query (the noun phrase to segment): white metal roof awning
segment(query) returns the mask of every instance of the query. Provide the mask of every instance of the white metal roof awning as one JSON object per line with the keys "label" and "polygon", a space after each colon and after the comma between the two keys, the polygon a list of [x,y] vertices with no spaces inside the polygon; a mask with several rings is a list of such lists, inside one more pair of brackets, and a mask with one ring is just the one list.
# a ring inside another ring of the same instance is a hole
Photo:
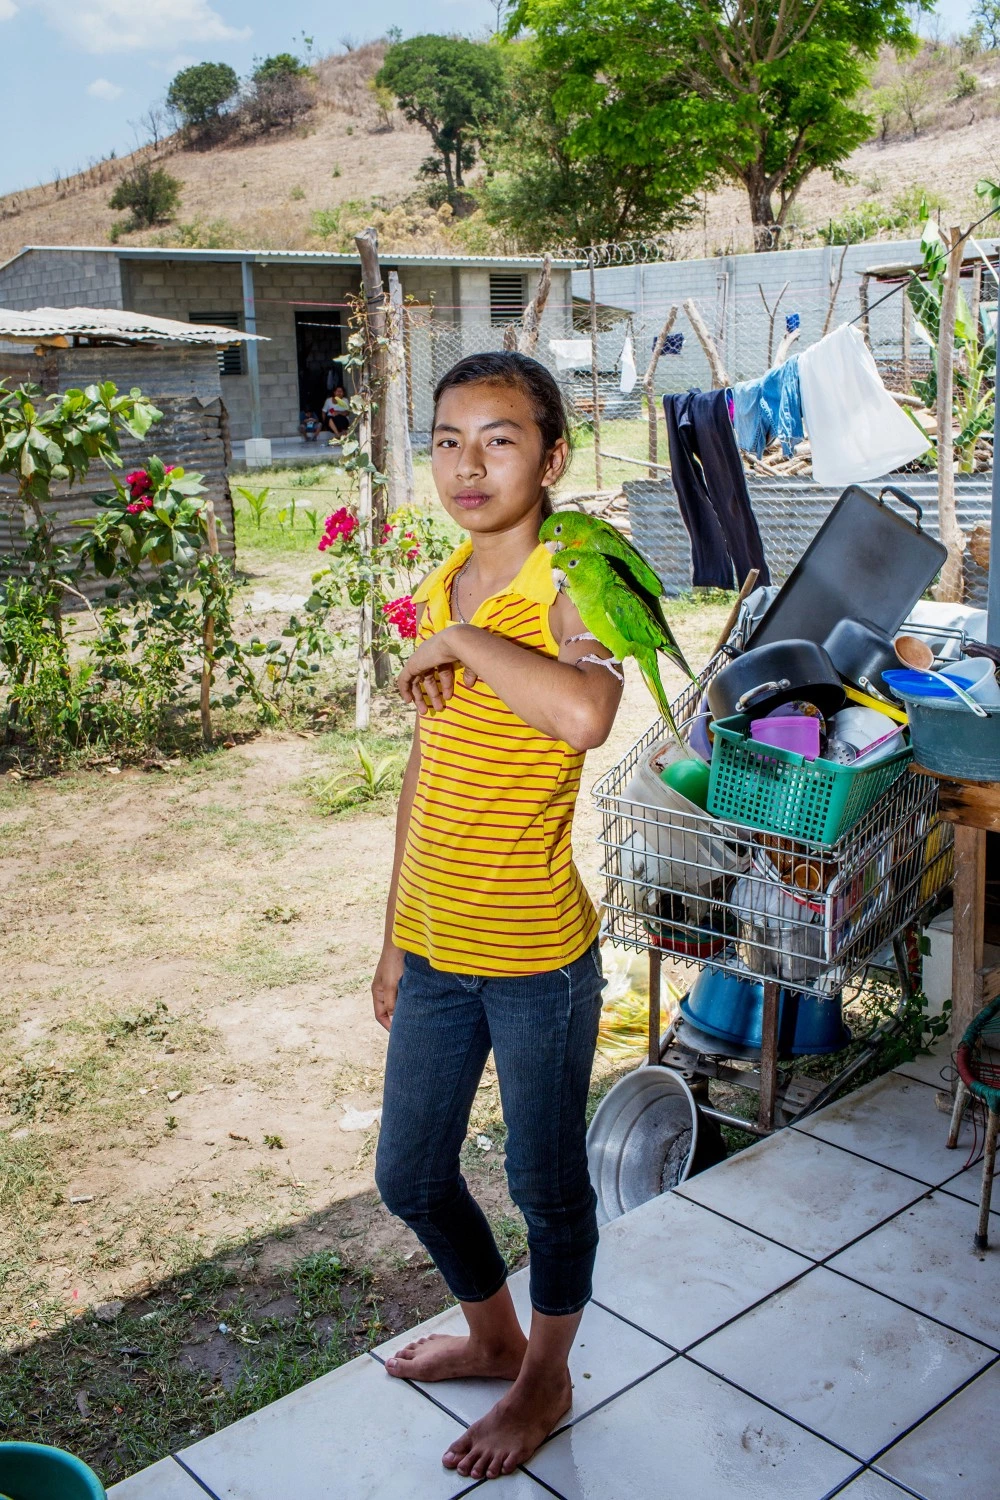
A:
{"label": "white metal roof awning", "polygon": [[41,308],[23,312],[0,308],[0,340],[67,347],[73,339],[101,342],[157,345],[166,342],[209,345],[215,347],[266,340],[260,335],[226,327],[190,323],[119,310],[79,307],[75,308]]}

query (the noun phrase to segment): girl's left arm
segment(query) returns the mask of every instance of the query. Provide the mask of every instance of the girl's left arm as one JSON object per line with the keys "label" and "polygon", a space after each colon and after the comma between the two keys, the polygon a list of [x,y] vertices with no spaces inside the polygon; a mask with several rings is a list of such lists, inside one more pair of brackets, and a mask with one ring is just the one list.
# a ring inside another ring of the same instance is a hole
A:
{"label": "girl's left arm", "polygon": [[588,655],[610,658],[611,653],[593,640],[578,641],[571,638],[586,633],[575,607],[562,595],[551,608],[550,625],[560,649],[555,659],[476,626],[452,624],[428,638],[410,656],[397,682],[403,699],[414,704],[420,713],[439,710],[451,696],[456,665],[484,681],[510,709],[532,727],[581,751],[602,745],[610,733],[622,693],[620,677],[599,664],[581,660]]}

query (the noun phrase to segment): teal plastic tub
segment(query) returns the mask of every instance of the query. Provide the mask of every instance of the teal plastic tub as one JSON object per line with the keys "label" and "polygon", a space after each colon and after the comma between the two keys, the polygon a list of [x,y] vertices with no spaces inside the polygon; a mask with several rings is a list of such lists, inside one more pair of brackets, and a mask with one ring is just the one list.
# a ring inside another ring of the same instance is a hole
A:
{"label": "teal plastic tub", "polygon": [[95,1473],[81,1460],[61,1449],[39,1444],[20,1442],[0,1443],[0,1496],[12,1500],[106,1500],[106,1491]]}
{"label": "teal plastic tub", "polygon": [[987,782],[1000,781],[1000,709],[989,709],[987,719],[980,718],[958,700],[917,700],[906,697],[905,702],[909,721],[914,758],[919,765],[938,774],[965,780]]}
{"label": "teal plastic tub", "polygon": [[901,775],[914,755],[909,745],[869,766],[844,766],[818,759],[810,761],[798,754],[751,740],[747,716],[736,716],[715,722],[707,811],[716,817],[766,831],[821,844],[834,844]]}

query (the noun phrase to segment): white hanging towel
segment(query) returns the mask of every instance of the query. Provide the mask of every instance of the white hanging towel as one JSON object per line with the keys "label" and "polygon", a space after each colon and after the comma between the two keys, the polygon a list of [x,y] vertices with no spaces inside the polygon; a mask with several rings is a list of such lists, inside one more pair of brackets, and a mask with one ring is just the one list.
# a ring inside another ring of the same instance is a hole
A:
{"label": "white hanging towel", "polygon": [[590,368],[592,363],[591,343],[589,339],[561,339],[549,338],[549,348],[555,358],[557,372],[562,373],[581,368]]}
{"label": "white hanging towel", "polygon": [[620,379],[620,391],[624,394],[629,394],[634,388],[638,379],[634,356],[633,343],[631,333],[627,333],[625,339],[620,357],[621,374]]}
{"label": "white hanging towel", "polygon": [[798,355],[799,380],[804,423],[810,440],[814,481],[828,486],[875,479],[923,454],[932,445],[912,420],[899,407],[885,389],[874,360],[859,329],[847,323]]}

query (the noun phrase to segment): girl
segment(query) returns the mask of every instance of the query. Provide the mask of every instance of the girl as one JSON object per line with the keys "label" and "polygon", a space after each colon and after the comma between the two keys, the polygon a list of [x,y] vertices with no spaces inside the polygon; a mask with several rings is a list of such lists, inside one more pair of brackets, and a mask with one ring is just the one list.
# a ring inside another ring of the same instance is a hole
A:
{"label": "girl", "polygon": [[[540,522],[550,510],[547,487],[561,476],[570,450],[559,388],[543,366],[526,356],[504,352],[464,358],[443,377],[436,390],[431,464],[440,501],[470,537],[417,589],[418,643],[397,684],[420,715],[400,798],[384,947],[372,984],[376,1018],[390,1031],[376,1181],[384,1203],[416,1232],[462,1306],[470,1336],[422,1338],[386,1362],[389,1374],[422,1381],[475,1377],[510,1379],[510,1391],[445,1452],[443,1464],[473,1478],[509,1473],[531,1455],[571,1405],[568,1356],[590,1289],[598,1233],[585,1149],[585,1110],[603,988],[595,912],[571,858],[571,822],[585,751],[608,738],[622,689],[571,603],[556,590],[548,550],[537,541]],[[528,1224],[532,1316],[525,1340],[506,1285],[506,1267],[486,1220],[461,1175],[459,1158],[473,1100],[492,1047],[508,1133],[506,1167],[510,1189]]]}

